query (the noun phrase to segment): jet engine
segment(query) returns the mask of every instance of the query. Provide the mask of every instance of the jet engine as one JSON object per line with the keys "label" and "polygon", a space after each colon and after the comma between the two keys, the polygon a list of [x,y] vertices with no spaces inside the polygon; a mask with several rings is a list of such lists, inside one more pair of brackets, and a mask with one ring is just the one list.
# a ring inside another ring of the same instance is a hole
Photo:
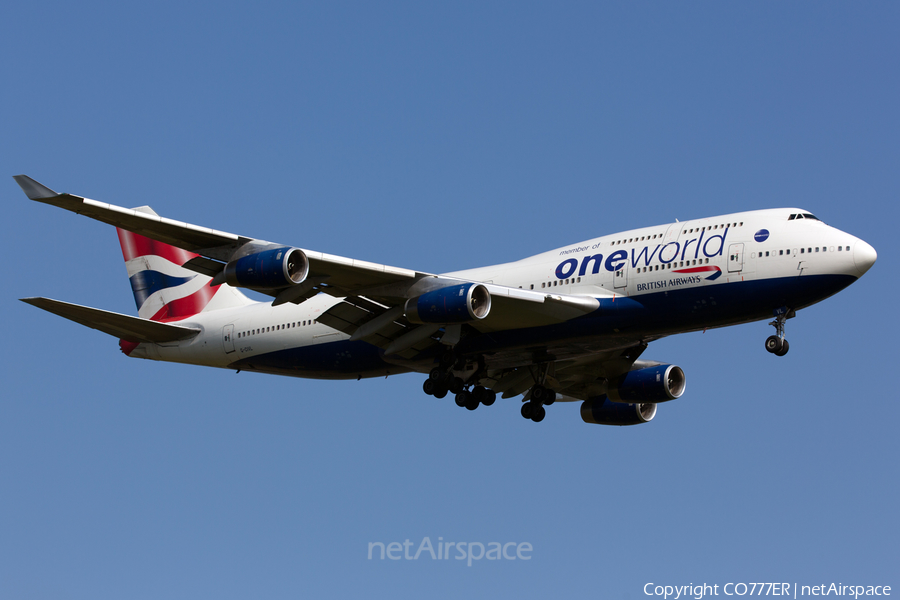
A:
{"label": "jet engine", "polygon": [[408,300],[405,306],[405,315],[410,322],[420,324],[443,324],[464,323],[482,319],[488,315],[491,305],[491,296],[485,285],[472,283],[465,284],[453,285],[434,290]]}
{"label": "jet engine", "polygon": [[683,370],[675,365],[662,364],[633,370],[616,379],[609,382],[607,394],[611,401],[623,403],[659,403],[679,398],[685,390],[686,382]]}
{"label": "jet engine", "polygon": [[226,265],[224,271],[224,279],[230,286],[261,289],[280,288],[301,283],[305,280],[309,270],[309,260],[302,250],[285,246],[273,245],[233,260]]}
{"label": "jet engine", "polygon": [[657,410],[657,405],[652,403],[627,404],[611,402],[606,396],[600,396],[586,401],[581,405],[581,415],[584,422],[593,424],[622,426],[638,424],[649,422],[655,417]]}

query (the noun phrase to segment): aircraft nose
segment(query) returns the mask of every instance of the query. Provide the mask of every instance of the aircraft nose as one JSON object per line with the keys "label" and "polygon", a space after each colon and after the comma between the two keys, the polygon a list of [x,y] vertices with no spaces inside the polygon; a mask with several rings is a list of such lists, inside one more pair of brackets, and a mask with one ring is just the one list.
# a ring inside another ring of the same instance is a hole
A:
{"label": "aircraft nose", "polygon": [[877,258],[877,253],[871,245],[859,239],[854,245],[853,254],[854,263],[860,276],[866,273],[874,264]]}

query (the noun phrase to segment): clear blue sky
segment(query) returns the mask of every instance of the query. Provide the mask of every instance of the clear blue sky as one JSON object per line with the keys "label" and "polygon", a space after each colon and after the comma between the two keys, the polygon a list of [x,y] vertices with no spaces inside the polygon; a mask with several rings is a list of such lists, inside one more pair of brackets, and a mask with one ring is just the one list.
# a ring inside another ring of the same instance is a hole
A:
{"label": "clear blue sky", "polygon": [[[886,2],[596,3],[317,4],[22,2],[5,5],[0,47],[2,139],[5,336],[0,407],[0,597],[75,599],[396,597],[642,598],[644,583],[797,582],[900,586],[896,279],[900,145],[900,5]],[[510,260],[619,230],[747,209],[797,205],[874,245],[880,260],[860,282],[788,322],[791,354],[780,360],[765,352],[766,322],[660,340],[644,356],[679,364],[688,374],[687,392],[645,426],[611,429],[581,423],[576,404],[554,405],[540,426],[521,419],[515,399],[470,413],[421,393],[421,376],[329,383],[132,360],[120,354],[115,340],[17,301],[36,294],[131,314],[135,311],[115,233],[109,226],[28,201],[9,176],[24,172],[55,189],[127,206],[149,204],[166,217],[385,264],[440,272]],[[531,561],[367,561],[367,544],[426,538],[471,542],[529,542]]]}

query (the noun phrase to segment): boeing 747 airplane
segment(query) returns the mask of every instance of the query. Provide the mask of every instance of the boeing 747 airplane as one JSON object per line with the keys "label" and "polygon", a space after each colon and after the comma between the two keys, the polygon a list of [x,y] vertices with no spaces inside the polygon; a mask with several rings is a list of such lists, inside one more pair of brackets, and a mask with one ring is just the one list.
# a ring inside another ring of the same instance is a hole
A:
{"label": "boeing 747 airplane", "polygon": [[[425,374],[424,393],[440,398],[453,393],[457,405],[471,410],[493,404],[498,394],[505,398],[522,396],[521,416],[538,423],[545,418],[545,407],[559,401],[580,401],[583,421],[596,424],[629,425],[652,421],[658,404],[679,398],[685,391],[685,373],[677,366],[640,358],[651,341],[670,335],[769,319],[776,332],[765,340],[765,350],[780,357],[789,351],[784,324],[801,309],[825,299],[856,281],[873,266],[878,255],[869,243],[824,223],[806,210],[791,208],[750,211],[649,227],[599,237],[509,263],[443,274],[433,274],[341,257],[201,227],[161,217],[148,207],[128,209],[69,194],[59,194],[23,174],[14,178],[29,198],[116,226],[139,317],[135,317],[43,298],[24,298],[25,302],[118,338],[122,352],[133,357],[308,378],[353,379],[416,372]],[[273,297],[269,303],[250,300],[241,287]]]}

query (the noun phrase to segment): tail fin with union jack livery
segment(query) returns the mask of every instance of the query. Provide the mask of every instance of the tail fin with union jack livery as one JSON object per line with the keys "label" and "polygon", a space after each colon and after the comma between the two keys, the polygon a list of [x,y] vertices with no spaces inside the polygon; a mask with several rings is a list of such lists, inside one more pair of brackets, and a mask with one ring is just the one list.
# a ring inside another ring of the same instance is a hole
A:
{"label": "tail fin with union jack livery", "polygon": [[[203,312],[249,304],[253,302],[236,289],[226,284],[210,287],[211,278],[181,266],[199,255],[122,229],[117,228],[119,238],[139,317],[161,322],[178,321]],[[142,207],[134,210],[156,215],[149,207]]]}

